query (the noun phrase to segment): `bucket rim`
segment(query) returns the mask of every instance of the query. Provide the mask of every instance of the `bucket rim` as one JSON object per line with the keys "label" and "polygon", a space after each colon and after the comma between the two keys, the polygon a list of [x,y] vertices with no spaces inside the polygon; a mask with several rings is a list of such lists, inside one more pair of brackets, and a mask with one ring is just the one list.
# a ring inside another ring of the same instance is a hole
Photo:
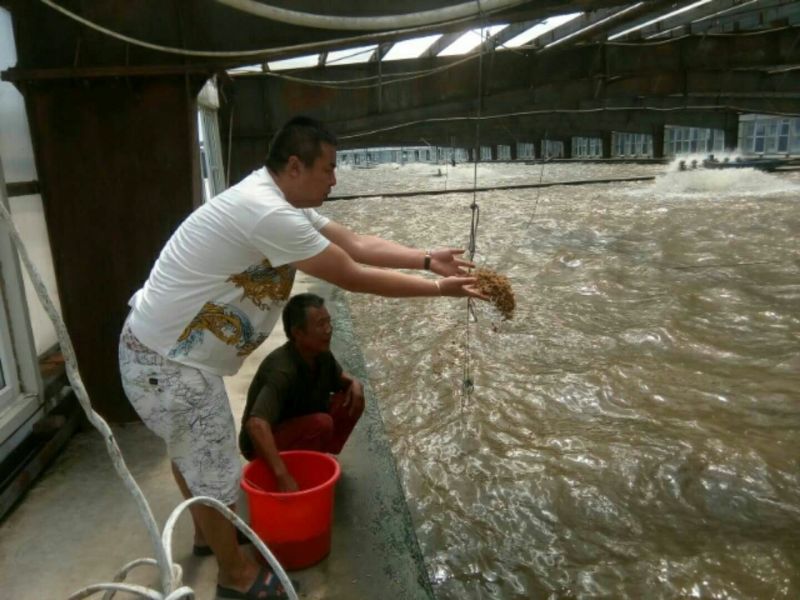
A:
{"label": "bucket rim", "polygon": [[288,498],[297,498],[314,493],[326,487],[331,487],[340,479],[341,468],[337,460],[327,453],[309,450],[287,450],[278,453],[281,457],[292,455],[312,455],[319,458],[323,458],[334,466],[334,471],[332,475],[323,482],[313,487],[293,492],[287,492],[267,491],[255,486],[250,483],[246,477],[246,472],[251,465],[262,460],[258,458],[248,462],[243,469],[240,485],[246,492],[258,496]]}

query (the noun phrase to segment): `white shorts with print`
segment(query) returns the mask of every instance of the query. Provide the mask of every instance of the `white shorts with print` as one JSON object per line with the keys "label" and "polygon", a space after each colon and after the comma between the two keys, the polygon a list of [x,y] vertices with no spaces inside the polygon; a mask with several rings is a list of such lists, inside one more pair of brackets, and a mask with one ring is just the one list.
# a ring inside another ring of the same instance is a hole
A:
{"label": "white shorts with print", "polygon": [[194,496],[209,496],[229,505],[235,502],[238,496],[241,468],[236,439],[235,426],[222,377],[172,361],[141,343],[132,332],[126,322],[120,338],[119,353],[120,372],[125,393],[144,424],[166,442],[168,454],[184,478]]}

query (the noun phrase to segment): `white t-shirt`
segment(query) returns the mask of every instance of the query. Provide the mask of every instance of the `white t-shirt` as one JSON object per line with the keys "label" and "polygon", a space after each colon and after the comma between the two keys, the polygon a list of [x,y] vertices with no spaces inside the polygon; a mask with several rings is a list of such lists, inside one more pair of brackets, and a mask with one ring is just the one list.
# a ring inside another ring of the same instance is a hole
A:
{"label": "white t-shirt", "polygon": [[162,251],[144,285],[131,299],[130,327],[138,339],[152,349],[177,362],[202,369],[218,375],[235,374],[247,356],[266,339],[279,317],[292,288],[295,270],[289,263],[309,258],[322,252],[330,242],[318,232],[330,221],[312,209],[298,209],[289,204],[266,168],[262,168],[197,209],[179,226]]}

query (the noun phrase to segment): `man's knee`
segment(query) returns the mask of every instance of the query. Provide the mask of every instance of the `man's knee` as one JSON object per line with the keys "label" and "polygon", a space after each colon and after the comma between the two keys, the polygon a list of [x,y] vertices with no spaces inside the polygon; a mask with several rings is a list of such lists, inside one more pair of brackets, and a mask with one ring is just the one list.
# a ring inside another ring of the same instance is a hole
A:
{"label": "man's knee", "polygon": [[334,421],[330,414],[326,413],[315,413],[308,416],[307,426],[309,430],[313,431],[318,436],[326,438],[332,436],[334,429]]}
{"label": "man's knee", "polygon": [[319,450],[329,442],[334,432],[334,421],[328,413],[315,413],[292,419],[273,427],[272,431],[276,446],[279,451],[304,449],[311,450]]}
{"label": "man's knee", "polygon": [[364,411],[365,405],[365,403],[360,404],[362,405],[352,407],[353,413],[353,420],[358,421],[362,415]]}

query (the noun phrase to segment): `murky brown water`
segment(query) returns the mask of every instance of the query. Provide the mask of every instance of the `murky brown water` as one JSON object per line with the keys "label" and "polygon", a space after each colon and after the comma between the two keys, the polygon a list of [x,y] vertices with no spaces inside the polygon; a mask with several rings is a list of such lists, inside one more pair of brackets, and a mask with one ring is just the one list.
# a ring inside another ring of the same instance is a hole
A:
{"label": "murky brown water", "polygon": [[[426,563],[439,598],[800,598],[800,176],[749,171],[670,173],[651,183],[558,187],[477,194],[481,210],[477,261],[510,276],[517,296],[517,317],[502,323],[486,304],[478,308],[478,322],[469,326],[469,353],[474,391],[467,399],[462,394],[466,344],[466,306],[459,300],[397,300],[350,295],[351,310],[402,477]],[[472,194],[346,201],[325,205],[323,212],[361,232],[376,234],[420,247],[467,244]],[[339,172],[339,194],[382,189],[433,189],[438,166],[414,166]],[[665,166],[546,165],[544,181],[661,173]],[[482,165],[478,185],[539,181],[542,167],[515,165]],[[463,174],[461,185],[472,183],[472,166],[462,165],[448,172],[449,185]]]}

